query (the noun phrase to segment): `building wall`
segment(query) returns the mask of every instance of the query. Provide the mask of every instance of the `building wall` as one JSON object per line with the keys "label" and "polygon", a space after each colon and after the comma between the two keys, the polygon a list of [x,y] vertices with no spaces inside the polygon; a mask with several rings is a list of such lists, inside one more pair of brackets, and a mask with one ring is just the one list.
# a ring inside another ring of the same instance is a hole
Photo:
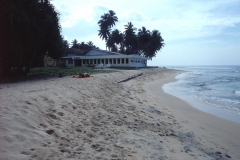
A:
{"label": "building wall", "polygon": [[113,53],[107,51],[93,50],[95,49],[88,51],[86,55],[89,56],[99,56],[108,55],[112,55]]}
{"label": "building wall", "polygon": [[146,67],[147,65],[147,61],[142,59],[131,59],[130,62],[130,67]]}
{"label": "building wall", "polygon": [[76,61],[72,60],[72,58],[64,58],[66,59],[61,59],[59,63],[63,63],[68,67],[74,67],[75,66],[74,62]]}
{"label": "building wall", "polygon": [[81,66],[94,66],[92,65],[96,66],[100,64],[104,64],[105,65],[110,64],[111,67],[128,67],[130,66],[129,61],[129,59],[127,58],[119,58],[115,59],[109,58],[105,58],[107,59],[82,59],[81,62]]}
{"label": "building wall", "polygon": [[[105,64],[110,64],[111,67],[145,67],[146,65],[146,60],[138,59],[123,58],[119,58],[113,59],[114,58],[111,58],[107,59],[86,59],[76,60],[78,61],[78,65],[75,66],[96,66],[100,64],[107,65]],[[75,64],[77,64],[76,62]]]}
{"label": "building wall", "polygon": [[83,55],[79,55],[70,53],[65,57],[63,57],[61,58],[65,60],[65,64],[70,67],[73,66],[96,66],[100,64],[103,64],[104,66],[108,64],[110,64],[111,67],[146,67],[147,58],[139,56],[140,55],[126,55],[118,53],[105,51],[92,49]]}

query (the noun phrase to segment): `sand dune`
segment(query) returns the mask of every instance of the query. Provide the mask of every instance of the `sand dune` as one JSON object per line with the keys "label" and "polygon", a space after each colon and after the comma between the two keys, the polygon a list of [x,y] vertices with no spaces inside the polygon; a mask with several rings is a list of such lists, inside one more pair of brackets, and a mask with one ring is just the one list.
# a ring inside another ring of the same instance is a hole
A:
{"label": "sand dune", "polygon": [[[161,84],[173,79],[173,76],[179,73],[178,71],[163,69],[149,69],[145,70],[120,71],[112,73],[95,75],[90,78],[84,79],[72,78],[68,77],[34,81],[30,81],[0,85],[0,159],[113,159],[222,159],[240,159],[240,154],[236,151],[240,146],[239,139],[239,131],[240,125],[223,120],[223,125],[228,125],[228,130],[232,127],[238,127],[230,133],[222,129],[218,135],[219,123],[217,118],[212,115],[214,121],[210,122],[212,125],[196,122],[193,117],[186,117],[180,109],[178,114],[174,109],[175,104],[169,103],[174,97],[165,94],[165,99],[161,98],[162,91],[161,90]],[[174,99],[182,106],[188,105],[179,100]],[[191,110],[192,115],[197,114],[201,111]],[[144,74],[132,79],[130,78],[142,73]],[[154,86],[160,90],[150,89]],[[125,79],[130,80],[118,84]],[[230,139],[223,140],[227,135]],[[211,126],[218,126],[207,130]],[[158,84],[156,80],[162,80]],[[207,114],[201,113],[204,117]]]}

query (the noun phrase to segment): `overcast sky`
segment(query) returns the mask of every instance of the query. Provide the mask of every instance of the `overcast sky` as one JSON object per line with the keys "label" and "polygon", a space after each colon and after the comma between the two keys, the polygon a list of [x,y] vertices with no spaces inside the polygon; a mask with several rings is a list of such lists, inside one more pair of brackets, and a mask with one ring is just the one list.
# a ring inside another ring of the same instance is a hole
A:
{"label": "overcast sky", "polygon": [[156,29],[160,31],[166,45],[162,49],[152,61],[148,61],[148,65],[166,66],[177,65],[240,65],[240,0],[137,0],[77,0],[53,0],[52,2],[60,14],[60,22],[62,29],[62,34],[70,43],[74,38],[81,42],[85,42],[92,41],[94,44],[102,49],[105,49],[105,43],[98,36],[99,27],[97,23],[102,15],[110,10],[115,11],[119,20],[114,28],[124,31],[124,25],[131,21],[136,28],[140,28],[143,26],[150,30]]}

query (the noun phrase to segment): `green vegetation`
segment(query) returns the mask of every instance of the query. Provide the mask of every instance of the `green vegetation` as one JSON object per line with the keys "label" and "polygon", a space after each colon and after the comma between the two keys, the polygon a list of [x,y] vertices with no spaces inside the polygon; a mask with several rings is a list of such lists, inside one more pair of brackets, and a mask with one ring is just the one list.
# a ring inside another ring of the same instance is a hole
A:
{"label": "green vegetation", "polygon": [[58,75],[60,72],[64,75],[62,76],[67,76],[78,75],[80,73],[86,73],[95,74],[102,73],[106,73],[117,72],[114,70],[105,70],[99,69],[101,70],[96,70],[92,68],[88,67],[64,67],[66,68],[60,67],[38,67],[40,68],[35,68],[31,69],[28,75],[32,76],[33,75],[53,76],[58,76]]}

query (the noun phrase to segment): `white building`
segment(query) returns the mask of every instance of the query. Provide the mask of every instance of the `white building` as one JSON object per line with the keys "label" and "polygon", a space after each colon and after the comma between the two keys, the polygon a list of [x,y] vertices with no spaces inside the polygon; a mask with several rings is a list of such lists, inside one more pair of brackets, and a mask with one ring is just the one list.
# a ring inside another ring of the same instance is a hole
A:
{"label": "white building", "polygon": [[61,62],[65,63],[68,66],[95,66],[102,64],[105,66],[107,65],[113,67],[146,67],[148,58],[137,55],[127,55],[115,52],[111,52],[103,50],[96,49],[92,49],[84,52],[83,50],[75,49],[70,49],[66,52],[66,56],[61,57]]}

